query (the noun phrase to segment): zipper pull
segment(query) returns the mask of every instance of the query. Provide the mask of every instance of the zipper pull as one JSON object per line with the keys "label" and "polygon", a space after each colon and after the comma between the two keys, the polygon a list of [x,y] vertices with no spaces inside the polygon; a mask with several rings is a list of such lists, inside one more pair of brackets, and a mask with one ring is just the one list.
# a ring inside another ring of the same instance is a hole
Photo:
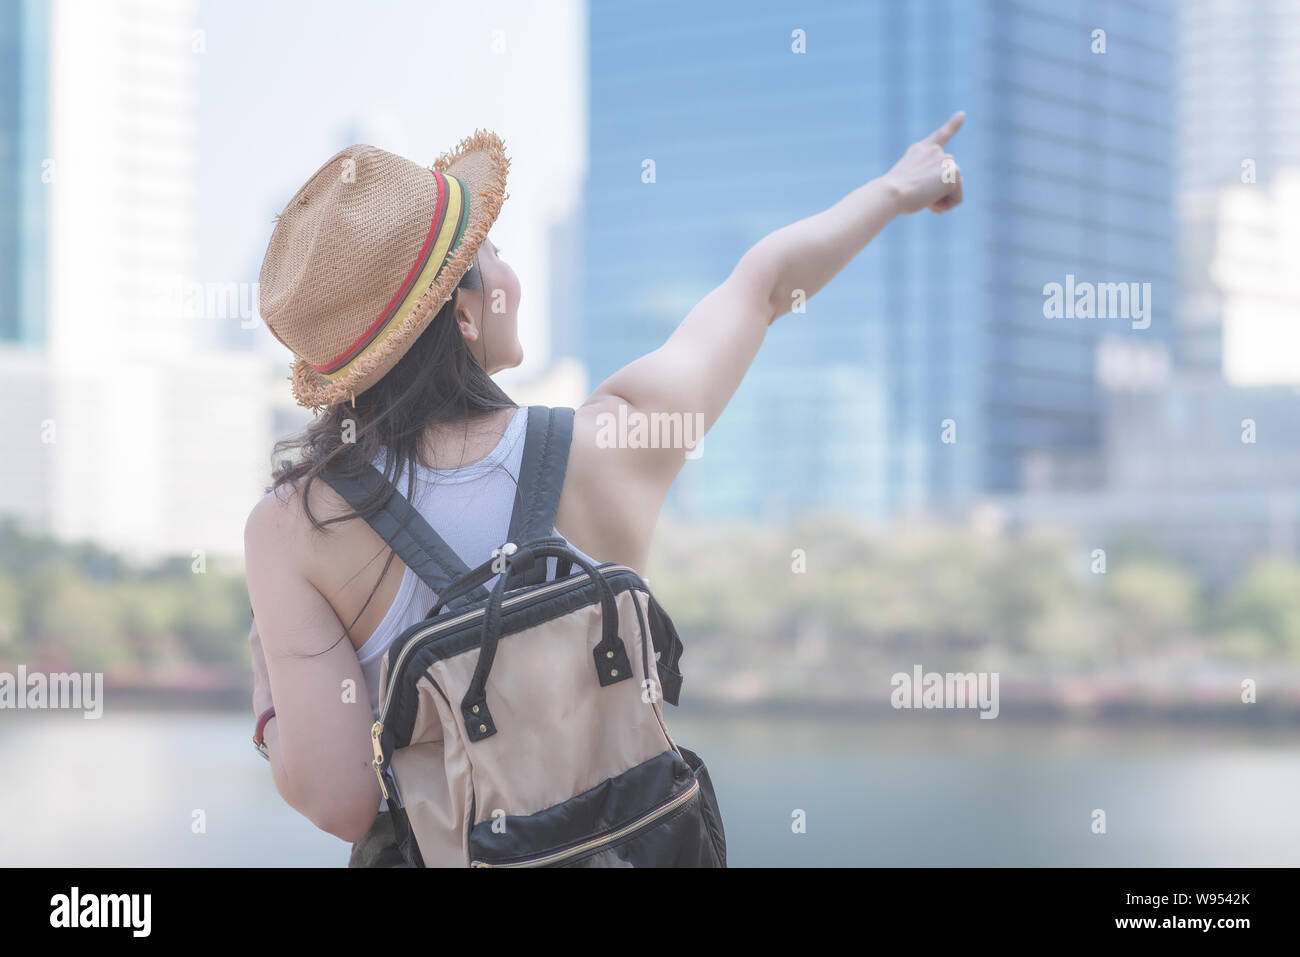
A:
{"label": "zipper pull", "polygon": [[384,759],[380,738],[383,730],[382,722],[376,721],[372,727],[371,732],[374,755],[373,767],[377,776],[381,792],[385,800],[389,800],[389,794],[385,784],[383,775]]}

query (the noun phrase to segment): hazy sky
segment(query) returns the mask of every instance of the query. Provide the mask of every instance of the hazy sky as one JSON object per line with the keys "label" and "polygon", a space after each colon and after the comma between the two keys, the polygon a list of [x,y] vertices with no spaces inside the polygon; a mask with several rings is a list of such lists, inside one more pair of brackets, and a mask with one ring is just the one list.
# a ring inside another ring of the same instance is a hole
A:
{"label": "hazy sky", "polygon": [[[499,0],[394,2],[202,0],[197,18],[206,46],[199,63],[199,278],[206,282],[255,282],[273,225],[272,218],[323,161],[351,142],[367,142],[426,165],[479,127],[500,134],[511,162],[506,202],[491,235],[521,279],[520,336],[527,355],[525,370],[537,371],[545,358],[549,269],[545,227],[575,205],[586,168],[586,4],[577,0]],[[256,336],[288,355],[259,324]]]}

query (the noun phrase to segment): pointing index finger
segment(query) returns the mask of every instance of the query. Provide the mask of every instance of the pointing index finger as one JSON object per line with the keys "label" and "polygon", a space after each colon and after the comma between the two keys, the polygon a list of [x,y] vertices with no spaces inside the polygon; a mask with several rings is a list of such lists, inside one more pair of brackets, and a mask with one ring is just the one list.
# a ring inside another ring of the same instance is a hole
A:
{"label": "pointing index finger", "polygon": [[929,135],[923,142],[933,143],[944,146],[948,141],[960,128],[964,120],[965,115],[964,111],[956,111],[944,124]]}

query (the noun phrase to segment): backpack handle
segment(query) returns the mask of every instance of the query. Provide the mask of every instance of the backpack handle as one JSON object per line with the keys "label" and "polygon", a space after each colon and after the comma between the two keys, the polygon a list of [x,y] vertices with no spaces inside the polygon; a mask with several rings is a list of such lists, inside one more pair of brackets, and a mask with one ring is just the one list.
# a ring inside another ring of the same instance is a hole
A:
{"label": "backpack handle", "polygon": [[482,740],[497,732],[487,704],[485,687],[496,653],[501,616],[501,604],[510,568],[515,563],[528,568],[535,558],[546,557],[564,558],[581,567],[597,584],[602,610],[602,638],[593,651],[598,679],[602,687],[631,677],[632,673],[625,647],[617,632],[618,612],[613,590],[594,565],[565,544],[545,539],[519,548],[511,555],[504,556],[507,568],[494,585],[486,607],[478,661],[474,674],[461,704],[462,713],[470,741]]}
{"label": "backpack handle", "polygon": [[[494,567],[501,556],[495,555],[475,568],[468,571],[454,580],[438,597],[437,603],[431,607],[425,618],[431,618],[438,614],[444,606],[449,606],[461,596],[472,592],[496,575],[499,570]],[[564,540],[560,538],[541,540],[546,543],[553,542],[563,544]]]}

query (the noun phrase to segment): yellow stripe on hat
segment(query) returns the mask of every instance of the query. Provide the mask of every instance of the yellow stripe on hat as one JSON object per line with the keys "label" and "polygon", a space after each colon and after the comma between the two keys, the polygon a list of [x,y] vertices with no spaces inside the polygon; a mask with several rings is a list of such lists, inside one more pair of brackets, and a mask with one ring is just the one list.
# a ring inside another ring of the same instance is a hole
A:
{"label": "yellow stripe on hat", "polygon": [[468,207],[463,184],[456,177],[443,175],[442,179],[447,183],[447,206],[441,228],[423,268],[412,285],[407,295],[395,309],[385,325],[364,348],[336,370],[329,373],[320,373],[327,381],[333,381],[344,375],[355,362],[374,351],[413,310],[420,299],[432,285],[450,253],[459,243],[468,220]]}

